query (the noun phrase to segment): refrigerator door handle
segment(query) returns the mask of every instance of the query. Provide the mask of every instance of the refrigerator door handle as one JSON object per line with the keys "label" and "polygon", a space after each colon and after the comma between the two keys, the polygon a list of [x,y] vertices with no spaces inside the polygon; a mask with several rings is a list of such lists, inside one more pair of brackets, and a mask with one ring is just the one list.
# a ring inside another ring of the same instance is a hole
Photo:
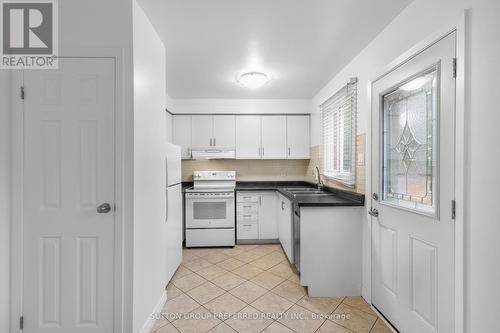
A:
{"label": "refrigerator door handle", "polygon": [[168,207],[169,200],[168,199],[168,195],[169,189],[168,191],[168,186],[166,187],[165,204],[165,214],[166,212],[165,219],[165,223],[169,222],[168,221],[169,210]]}

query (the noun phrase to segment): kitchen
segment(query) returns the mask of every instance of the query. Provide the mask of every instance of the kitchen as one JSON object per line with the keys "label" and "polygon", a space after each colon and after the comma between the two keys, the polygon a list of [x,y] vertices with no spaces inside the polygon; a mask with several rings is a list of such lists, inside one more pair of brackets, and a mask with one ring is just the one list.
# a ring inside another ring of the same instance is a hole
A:
{"label": "kitchen", "polygon": [[350,333],[500,332],[497,318],[500,270],[487,254],[499,252],[499,225],[496,210],[499,156],[493,152],[499,139],[496,89],[498,78],[500,3],[494,0],[316,0],[312,1],[174,0],[36,0],[0,0],[1,59],[46,58],[52,62],[27,65],[3,60],[0,66],[0,270],[0,332],[170,333],[215,332]]}

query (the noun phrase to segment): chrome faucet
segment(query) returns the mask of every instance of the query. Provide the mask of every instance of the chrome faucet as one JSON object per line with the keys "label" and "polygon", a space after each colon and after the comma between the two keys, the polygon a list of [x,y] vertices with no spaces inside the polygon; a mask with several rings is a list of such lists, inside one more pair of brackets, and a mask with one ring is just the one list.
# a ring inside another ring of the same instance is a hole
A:
{"label": "chrome faucet", "polygon": [[324,186],[323,182],[321,180],[320,171],[318,166],[314,167],[316,168],[317,182],[317,186],[318,190],[322,190]]}

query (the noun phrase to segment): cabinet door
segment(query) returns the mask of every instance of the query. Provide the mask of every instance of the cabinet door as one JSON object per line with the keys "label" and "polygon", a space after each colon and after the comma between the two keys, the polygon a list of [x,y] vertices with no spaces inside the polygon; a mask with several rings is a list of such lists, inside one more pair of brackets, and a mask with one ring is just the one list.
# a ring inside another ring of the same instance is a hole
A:
{"label": "cabinet door", "polygon": [[275,192],[264,192],[260,194],[259,221],[259,239],[278,239],[278,217],[276,208],[277,204],[277,196]]}
{"label": "cabinet door", "polygon": [[287,157],[289,159],[310,159],[310,117],[301,115],[299,116],[295,116],[287,116],[287,146],[288,144]]}
{"label": "cabinet door", "polygon": [[235,148],[235,115],[214,115],[213,118],[213,136],[214,140],[213,145],[220,148]]}
{"label": "cabinet door", "polygon": [[236,159],[261,159],[261,116],[251,115],[238,115],[236,118]]}
{"label": "cabinet door", "polygon": [[181,154],[182,159],[187,159],[191,158],[191,115],[174,115],[172,120],[173,124],[172,134],[173,138],[173,143],[182,147]]}
{"label": "cabinet door", "polygon": [[292,264],[294,263],[293,259],[292,238],[292,222],[291,207],[291,203],[288,199],[281,195],[279,195],[279,209],[278,209],[280,217],[279,218],[279,239],[282,246],[287,256],[290,263]]}
{"label": "cabinet door", "polygon": [[286,132],[287,134],[286,116],[262,116],[262,128],[261,132],[262,142],[262,155],[261,153],[263,159],[285,159],[287,150],[286,141],[287,137]]}
{"label": "cabinet door", "polygon": [[212,147],[213,129],[213,115],[192,115],[192,147],[197,148]]}

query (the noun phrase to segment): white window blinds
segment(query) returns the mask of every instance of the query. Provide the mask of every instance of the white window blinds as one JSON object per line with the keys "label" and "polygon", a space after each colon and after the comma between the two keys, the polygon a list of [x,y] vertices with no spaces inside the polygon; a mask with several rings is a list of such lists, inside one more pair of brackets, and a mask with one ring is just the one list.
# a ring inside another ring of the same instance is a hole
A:
{"label": "white window blinds", "polygon": [[355,173],[356,165],[356,133],[357,111],[357,78],[352,78],[349,83],[337,92],[320,106],[323,148],[323,174],[327,177],[331,178],[350,186],[354,186],[356,177]]}

